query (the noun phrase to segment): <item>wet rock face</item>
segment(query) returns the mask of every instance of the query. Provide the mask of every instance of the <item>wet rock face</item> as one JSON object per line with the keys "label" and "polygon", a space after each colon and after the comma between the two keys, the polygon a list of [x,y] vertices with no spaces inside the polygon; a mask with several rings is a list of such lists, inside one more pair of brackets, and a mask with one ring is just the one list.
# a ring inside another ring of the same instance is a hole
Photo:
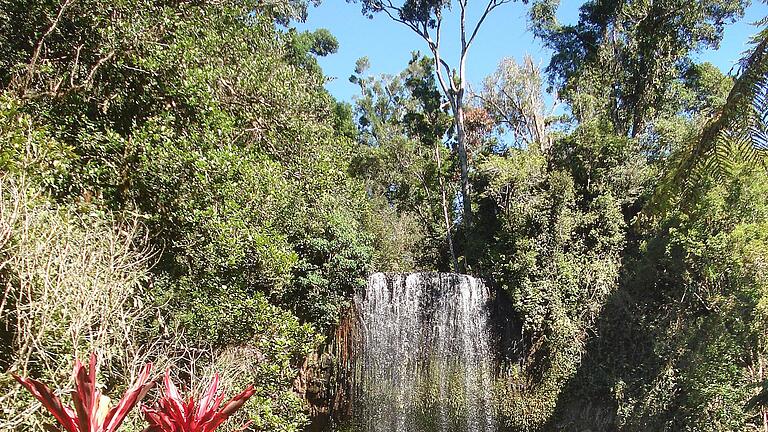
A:
{"label": "wet rock face", "polygon": [[332,424],[344,419],[350,418],[353,405],[352,396],[352,381],[351,374],[354,369],[354,362],[357,357],[355,351],[360,345],[359,341],[358,320],[356,311],[353,306],[347,313],[326,345],[321,348],[318,352],[310,354],[305,360],[294,383],[294,389],[307,405],[309,411],[310,423],[305,429],[306,432],[325,432],[333,430]]}
{"label": "wet rock face", "polygon": [[313,419],[308,431],[329,431],[334,429],[331,423],[343,426],[338,430],[367,432],[496,432],[493,391],[496,373],[502,358],[515,353],[508,346],[510,341],[520,340],[518,330],[501,304],[482,280],[464,275],[434,273],[390,274],[377,273],[371,276],[365,290],[356,293],[354,306],[322,353],[311,357],[302,369],[297,388],[311,407]]}
{"label": "wet rock face", "polygon": [[335,364],[332,357],[329,353],[312,353],[305,360],[299,370],[298,376],[294,382],[294,387],[296,392],[303,397],[310,407],[310,416],[318,416],[327,413],[328,409],[328,403],[332,397],[332,390],[330,385],[334,372]]}

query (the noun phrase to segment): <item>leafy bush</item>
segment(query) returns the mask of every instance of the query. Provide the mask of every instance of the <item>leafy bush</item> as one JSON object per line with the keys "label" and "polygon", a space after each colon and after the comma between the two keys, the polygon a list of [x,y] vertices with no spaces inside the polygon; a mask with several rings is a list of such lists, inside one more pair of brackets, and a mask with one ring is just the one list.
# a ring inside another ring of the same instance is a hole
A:
{"label": "leafy bush", "polygon": [[544,426],[554,411],[563,386],[578,370],[585,348],[585,341],[594,328],[605,304],[618,287],[622,255],[626,243],[627,219],[650,173],[632,141],[613,135],[606,124],[592,123],[582,125],[571,135],[557,140],[549,153],[543,155],[538,149],[510,150],[506,156],[490,156],[481,165],[477,182],[482,191],[479,217],[480,225],[495,227],[489,234],[488,247],[479,264],[510,297],[516,318],[522,322],[522,357],[510,365],[512,372],[500,386],[501,414],[506,426],[514,430],[535,430]]}

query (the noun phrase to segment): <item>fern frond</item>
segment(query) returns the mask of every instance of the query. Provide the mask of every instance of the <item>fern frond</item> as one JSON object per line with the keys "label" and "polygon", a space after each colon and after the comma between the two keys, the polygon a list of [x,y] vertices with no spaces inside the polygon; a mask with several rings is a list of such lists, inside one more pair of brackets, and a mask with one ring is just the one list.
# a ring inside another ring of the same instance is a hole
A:
{"label": "fern frond", "polygon": [[752,146],[759,151],[768,151],[768,76],[764,76],[762,80],[757,84],[753,104],[753,112],[752,121],[749,127],[749,133],[752,139]]}
{"label": "fern frond", "polygon": [[717,178],[730,175],[743,168],[760,167],[768,167],[768,28],[764,28],[752,39],[754,47],[741,61],[740,74],[736,79],[723,107],[706,124],[699,135],[693,140],[689,151],[682,155],[680,162],[665,176],[646,209],[645,216],[668,208],[673,199],[677,205],[685,202],[704,176],[713,176]]}

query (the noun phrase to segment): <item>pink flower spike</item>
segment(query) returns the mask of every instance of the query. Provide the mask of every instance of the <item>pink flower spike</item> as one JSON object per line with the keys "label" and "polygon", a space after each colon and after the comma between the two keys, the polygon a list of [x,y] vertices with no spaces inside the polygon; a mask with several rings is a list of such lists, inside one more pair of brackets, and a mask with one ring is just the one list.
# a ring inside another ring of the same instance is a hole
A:
{"label": "pink flower spike", "polygon": [[197,413],[197,418],[202,418],[207,411],[212,410],[216,410],[219,406],[212,407],[211,404],[214,400],[219,380],[219,376],[216,372],[213,377],[203,398],[199,402]]}
{"label": "pink flower spike", "polygon": [[149,381],[152,365],[150,363],[145,365],[136,382],[130,389],[128,389],[123,397],[115,407],[109,411],[104,421],[106,425],[105,432],[114,432],[122,423],[127,415],[136,405],[140,401],[144,398],[149,390],[154,386],[154,382]]}

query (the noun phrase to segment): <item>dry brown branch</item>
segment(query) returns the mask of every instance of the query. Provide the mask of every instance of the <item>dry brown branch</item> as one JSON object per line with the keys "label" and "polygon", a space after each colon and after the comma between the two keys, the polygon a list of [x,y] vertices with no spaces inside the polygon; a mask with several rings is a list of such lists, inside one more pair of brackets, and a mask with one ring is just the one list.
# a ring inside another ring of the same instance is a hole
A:
{"label": "dry brown branch", "polygon": [[37,65],[39,61],[41,53],[47,38],[55,31],[65,12],[74,1],[75,0],[64,0],[60,5],[56,16],[51,21],[50,25],[38,40],[35,45],[32,55],[28,64],[27,65],[27,71],[19,85],[18,90],[20,95],[24,95],[37,69]]}
{"label": "dry brown branch", "polygon": [[10,363],[0,376],[0,430],[41,430],[41,410],[9,377],[9,373],[34,376],[55,386],[72,386],[68,383],[73,354],[84,359],[92,350],[97,353],[105,380],[117,384],[116,392],[133,380],[139,367],[149,361],[155,362],[158,371],[177,361],[177,355],[185,355],[182,338],[174,331],[169,338],[160,336],[152,323],[157,310],[148,299],[145,288],[149,275],[148,268],[153,255],[147,247],[146,231],[136,220],[120,223],[108,216],[83,216],[51,202],[22,180],[6,176],[0,179],[0,276],[4,292],[0,314],[0,324],[12,335],[3,348],[5,357],[10,357]]}

